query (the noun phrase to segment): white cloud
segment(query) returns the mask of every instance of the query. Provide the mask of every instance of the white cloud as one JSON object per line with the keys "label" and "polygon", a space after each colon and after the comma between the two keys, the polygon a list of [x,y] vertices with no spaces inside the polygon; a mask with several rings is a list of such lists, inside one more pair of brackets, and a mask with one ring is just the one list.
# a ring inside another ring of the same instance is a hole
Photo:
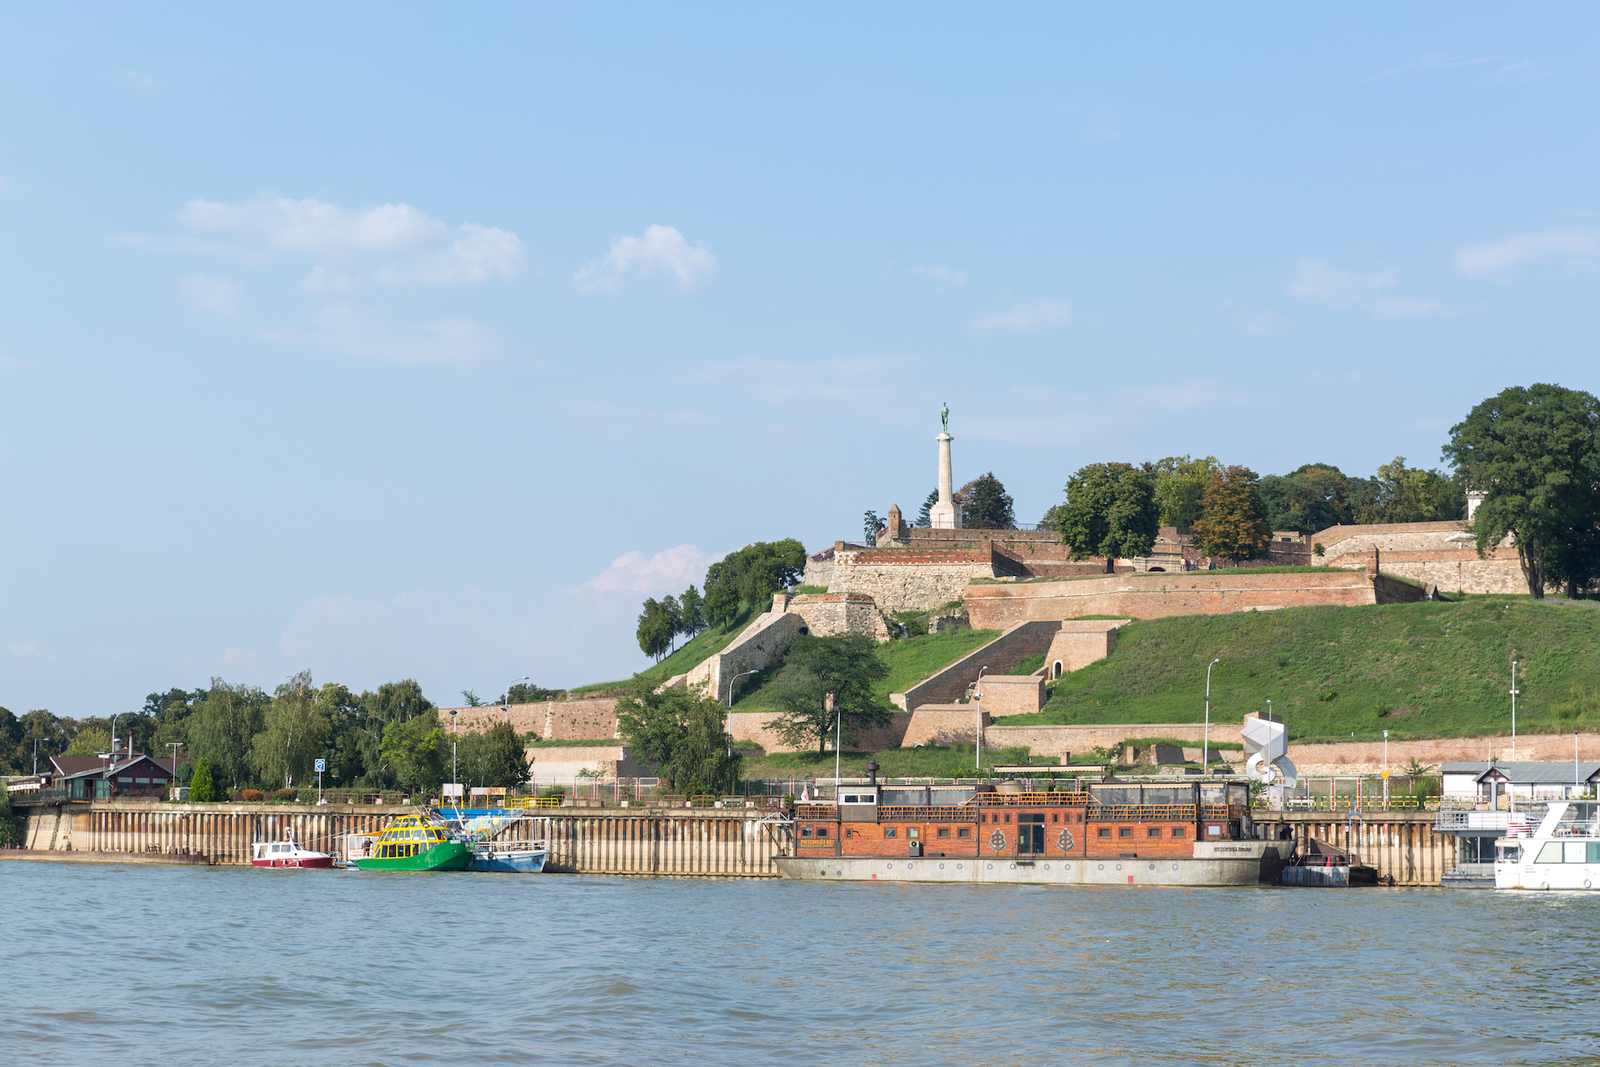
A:
{"label": "white cloud", "polygon": [[112,72],[112,76],[119,81],[134,88],[148,92],[158,88],[158,83],[152,78],[136,70],[122,70]]}
{"label": "white cloud", "polygon": [[625,236],[614,239],[609,252],[602,262],[585,266],[574,276],[579,291],[590,292],[616,289],[629,280],[660,278],[686,292],[710,281],[717,274],[717,260],[701,241],[691,246],[675,227],[652,224],[639,237]]}
{"label": "white cloud", "polygon": [[273,342],[315,347],[358,358],[401,364],[452,363],[467,361],[487,354],[494,347],[492,332],[470,319],[445,319],[396,325],[379,320],[359,309],[343,304],[334,304],[313,318],[313,330],[269,330],[261,335]]}
{"label": "white cloud", "polygon": [[1388,320],[1458,313],[1469,310],[1468,306],[1446,304],[1428,300],[1400,297],[1386,297],[1372,301],[1367,308],[1375,318]]}
{"label": "white cloud", "polygon": [[237,204],[197,199],[189,202],[177,215],[179,223],[192,229],[241,232],[259,235],[275,250],[308,253],[352,252],[391,253],[446,239],[449,231],[443,222],[429,217],[406,204],[390,204],[353,210],[313,199],[295,200],[265,196]]}
{"label": "white cloud", "polygon": [[951,287],[964,285],[968,279],[968,272],[964,270],[954,270],[941,267],[926,268],[918,266],[910,268],[908,272],[912,275],[930,279],[936,283],[936,288],[941,290]]}
{"label": "white cloud", "polygon": [[727,385],[770,404],[822,403],[872,409],[881,404],[892,404],[903,398],[904,380],[915,373],[915,360],[900,354],[825,359],[805,362],[756,357],[727,361],[698,361],[673,377],[674,383],[687,386]]}
{"label": "white cloud", "polygon": [[1600,255],[1600,234],[1593,230],[1574,229],[1523,234],[1495,243],[1464,247],[1455,255],[1454,266],[1458,272],[1475,277],[1511,277],[1524,268],[1543,267],[1561,272],[1593,270],[1595,258]]}
{"label": "white cloud", "polygon": [[1296,277],[1289,287],[1290,294],[1307,302],[1330,306],[1350,306],[1375,292],[1393,285],[1399,276],[1395,270],[1364,272],[1336,269],[1319,260],[1306,258],[1298,264]]}
{"label": "white cloud", "polygon": [[1261,336],[1281,334],[1287,330],[1290,322],[1284,315],[1268,310],[1258,310],[1243,301],[1238,303],[1225,305],[1236,328],[1242,332]]}
{"label": "white cloud", "polygon": [[435,252],[378,268],[374,276],[377,282],[393,285],[478,283],[498,278],[512,278],[521,271],[524,260],[524,248],[515,234],[496,228],[465,224],[458,231],[459,236],[446,247]]}
{"label": "white cloud", "polygon": [[47,647],[41,646],[32,641],[8,643],[4,648],[7,653],[14,656],[31,659],[55,659],[57,655],[56,651]]}
{"label": "white cloud", "polygon": [[180,279],[177,284],[177,291],[201,311],[224,317],[231,317],[237,314],[242,306],[243,294],[241,288],[231,281],[202,275],[194,275]]}
{"label": "white cloud", "polygon": [[1534,61],[1513,59],[1496,55],[1462,56],[1445,53],[1429,53],[1402,67],[1372,75],[1370,81],[1398,81],[1442,71],[1460,70],[1474,73],[1477,81],[1505,82],[1537,80],[1555,76],[1554,72],[1547,70]]}
{"label": "white cloud", "polygon": [[1072,322],[1073,312],[1069,304],[1063,301],[1048,301],[1034,302],[1016,301],[1008,307],[981,314],[970,322],[970,328],[980,331],[1029,331],[1053,328]]}
{"label": "white cloud", "polygon": [[18,369],[27,365],[24,361],[12,356],[0,356],[0,369]]}
{"label": "white cloud", "polygon": [[300,288],[307,293],[352,293],[357,287],[357,283],[344,271],[324,265],[317,265],[301,281]]}
{"label": "white cloud", "polygon": [[684,544],[657,553],[648,558],[640,551],[630,551],[616,558],[606,570],[583,585],[596,592],[620,592],[649,595],[681,592],[689,583],[702,583],[707,566],[721,559],[722,555],[708,555],[692,545]]}

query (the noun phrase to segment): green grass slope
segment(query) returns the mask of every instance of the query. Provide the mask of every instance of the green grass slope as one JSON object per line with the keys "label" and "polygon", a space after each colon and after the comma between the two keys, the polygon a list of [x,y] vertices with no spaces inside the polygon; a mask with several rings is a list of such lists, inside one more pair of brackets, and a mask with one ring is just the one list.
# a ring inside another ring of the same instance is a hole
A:
{"label": "green grass slope", "polygon": [[684,673],[725,648],[737,638],[759,614],[746,605],[741,604],[741,611],[726,632],[714,627],[698,634],[662,661],[629,679],[613,682],[596,683],[576,688],[570,692],[577,693],[625,688],[640,679],[659,681]]}
{"label": "green grass slope", "polygon": [[[889,694],[901,692],[935,672],[998,637],[1001,631],[958,629],[935,634],[892,640],[879,646],[879,653],[890,671],[878,686],[878,693],[887,705]],[[747,680],[741,698],[733,705],[736,711],[776,711],[769,684],[777,672],[775,668]]]}
{"label": "green grass slope", "polygon": [[1523,660],[1517,715],[1518,732],[1542,733],[1600,729],[1600,602],[1476,596],[1458,603],[1309,608],[1137,621],[1122,629],[1113,656],[1062,678],[1041,714],[1005,718],[1004,723],[1177,723],[1203,720],[1206,665],[1214,656],[1222,659],[1212,672],[1212,721],[1239,723],[1246,712],[1266,709],[1269,698],[1296,740],[1381,739],[1384,728],[1396,739],[1483,735],[1510,732],[1510,659]]}

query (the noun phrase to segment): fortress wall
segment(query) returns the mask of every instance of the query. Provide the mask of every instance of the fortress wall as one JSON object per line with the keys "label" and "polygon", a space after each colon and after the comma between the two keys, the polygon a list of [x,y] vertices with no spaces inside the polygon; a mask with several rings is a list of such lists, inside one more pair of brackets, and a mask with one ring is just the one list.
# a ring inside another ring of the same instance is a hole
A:
{"label": "fortress wall", "polygon": [[[1201,746],[1204,734],[1204,725],[1200,723],[1172,724],[992,725],[985,728],[985,745],[996,749],[1012,746],[1028,746],[1033,756],[1059,758],[1068,754],[1084,755],[1097,748],[1114,748],[1132,738],[1169,737]],[[1218,742],[1241,743],[1241,725],[1220,723],[1214,719],[1210,725],[1209,741],[1214,744]],[[967,736],[970,741],[972,731],[969,724]],[[1238,756],[1235,749],[1229,758]],[[1289,757],[1295,758],[1293,747]]]}
{"label": "fortress wall", "polygon": [[891,694],[891,700],[910,712],[925,704],[955,704],[966,695],[968,689],[977,679],[982,668],[987,666],[990,673],[1005,673],[1030,656],[1046,652],[1054,635],[1060,628],[1059,621],[1026,622],[1015,626],[990,642],[907,689],[904,694]]}
{"label": "fortress wall", "polygon": [[1030,675],[1012,675],[984,673],[981,684],[981,701],[985,710],[992,715],[1001,716],[1038,713],[1045,701],[1045,679],[1042,674]]}
{"label": "fortress wall", "polygon": [[987,546],[972,549],[928,550],[916,548],[848,549],[836,544],[833,579],[829,587],[829,593],[860,593],[871,597],[880,609],[888,613],[905,610],[927,610],[960,598],[970,578],[994,576],[994,552]]}
{"label": "fortress wall", "polygon": [[865,633],[880,641],[889,640],[889,631],[887,622],[871,597],[864,594],[851,593],[805,594],[791,598],[778,595],[775,599],[775,610],[785,610],[798,614],[804,619],[811,635],[828,636],[850,633]]}
{"label": "fortress wall", "polygon": [[[777,718],[776,712],[734,712],[729,715],[729,728],[735,742],[759,745],[767,752],[814,751],[814,745],[795,746],[784,741],[772,725]],[[889,726],[861,732],[854,746],[847,742],[846,748],[864,751],[874,751],[901,746],[913,716],[904,712],[894,712]]]}
{"label": "fortress wall", "polygon": [[803,615],[776,608],[758,616],[735,641],[719,653],[711,656],[685,674],[666,683],[703,687],[707,696],[726,702],[727,687],[739,675],[749,671],[766,669],[780,662],[790,642],[806,625]]}
{"label": "fortress wall", "polygon": [[1398,583],[1383,583],[1381,591],[1367,574],[1302,573],[1257,575],[1245,570],[1117,575],[1094,579],[969,586],[964,599],[974,628],[1009,627],[1025,621],[1059,620],[1091,615],[1151,618],[1179,615],[1220,614],[1252,609],[1269,610],[1283,607],[1373,604],[1383,602],[1380,598],[1421,599],[1424,592]]}
{"label": "fortress wall", "polygon": [[[976,726],[979,709],[974,705],[946,704],[923,704],[913,712],[903,742],[903,746],[928,745],[973,744],[976,734]],[[992,719],[989,712],[983,712],[986,739]]]}
{"label": "fortress wall", "polygon": [[1080,621],[1065,621],[1052,640],[1045,659],[1045,677],[1052,677],[1054,663],[1061,662],[1063,675],[1109,656],[1114,649],[1118,627],[1132,620],[1116,620],[1106,621],[1084,620]]}
{"label": "fortress wall", "polygon": [[616,697],[554,701],[506,706],[498,704],[439,710],[441,724],[447,732],[451,730],[451,710],[456,712],[455,730],[462,733],[486,731],[495,724],[509,721],[520,736],[533,732],[545,740],[605,740],[616,736]]}
{"label": "fortress wall", "polygon": [[543,735],[549,714],[547,707],[550,702],[510,704],[509,715],[505,705],[489,704],[476,707],[438,708],[440,725],[448,732],[452,730],[452,711],[456,712],[454,728],[459,733],[484,732],[497,723],[509,721],[520,736],[531,732]]}

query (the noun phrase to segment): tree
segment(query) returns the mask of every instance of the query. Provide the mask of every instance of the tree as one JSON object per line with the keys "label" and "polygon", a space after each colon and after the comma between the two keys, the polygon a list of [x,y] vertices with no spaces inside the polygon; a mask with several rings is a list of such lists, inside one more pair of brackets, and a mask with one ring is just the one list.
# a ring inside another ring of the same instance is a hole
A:
{"label": "tree", "polygon": [[1265,506],[1258,488],[1258,475],[1243,466],[1229,465],[1213,475],[1201,499],[1202,517],[1195,526],[1203,553],[1208,555],[1225,557],[1237,563],[1262,556],[1270,543],[1271,533],[1265,521]]}
{"label": "tree", "polygon": [[[862,729],[887,725],[892,714],[875,693],[875,684],[889,674],[873,641],[862,633],[827,636],[799,635],[790,643],[783,666],[772,685],[781,716],[773,723],[780,736],[796,746],[816,740],[818,754],[824,752],[826,741],[835,734],[836,723],[842,727],[845,741],[854,741]],[[826,706],[829,693],[835,698],[833,711]]]}
{"label": "tree", "polygon": [[110,748],[110,735],[108,731],[95,727],[78,730],[62,755],[69,756],[91,756],[107,753]]}
{"label": "tree", "polygon": [[866,510],[863,519],[864,525],[863,529],[865,542],[868,546],[875,545],[878,535],[886,528],[886,522],[878,516],[875,510]]}
{"label": "tree", "polygon": [[196,762],[190,785],[190,800],[201,803],[210,802],[216,800],[216,792],[209,760],[202,758]]}
{"label": "tree", "polygon": [[1594,530],[1600,519],[1600,402],[1591,394],[1547,384],[1510,388],[1476,405],[1462,422],[1453,427],[1443,455],[1455,465],[1463,487],[1486,493],[1475,514],[1474,530],[1480,558],[1497,546],[1508,534],[1513,537],[1530,595],[1542,599],[1547,581],[1564,581],[1571,596],[1600,576],[1600,537]]}
{"label": "tree", "polygon": [[481,700],[472,689],[466,689],[461,691],[462,698],[466,706],[471,707],[479,707],[484,705]]}
{"label": "tree", "polygon": [[708,568],[705,583],[704,617],[711,624],[727,628],[738,616],[741,603],[758,610],[765,610],[775,592],[796,583],[804,572],[806,561],[805,550],[798,540],[792,538],[772,543],[756,542],[728,555]]}
{"label": "tree", "polygon": [[1200,517],[1199,500],[1212,474],[1221,469],[1221,465],[1213,455],[1197,459],[1186,455],[1179,457],[1166,457],[1158,461],[1143,463],[1143,469],[1152,476],[1159,515],[1158,526],[1191,527]]}
{"label": "tree", "polygon": [[519,682],[511,686],[507,693],[503,694],[498,703],[503,704],[538,703],[556,699],[566,691],[558,689],[549,689],[540,687],[535,684]]}
{"label": "tree", "polygon": [[964,499],[963,522],[964,527],[978,529],[1014,529],[1016,525],[1012,498],[991,471],[963,486],[959,495]]}
{"label": "tree", "polygon": [[238,789],[252,781],[251,752],[255,735],[261,731],[266,706],[271,699],[257,687],[232,685],[219,678],[212,678],[210,687],[196,706],[189,729],[190,755],[209,759],[213,776],[228,789]]}
{"label": "tree", "polygon": [[1404,457],[1396,457],[1392,462],[1379,467],[1373,482],[1374,496],[1365,522],[1398,523],[1444,521],[1465,518],[1465,491],[1461,485],[1438,471],[1406,467]]}
{"label": "tree", "polygon": [[637,761],[658,769],[661,775],[671,781],[675,790],[686,795],[730,788],[736,781],[742,757],[732,750],[732,738],[725,730],[725,708],[698,688],[678,687],[659,689],[649,683],[639,684],[617,706],[619,731]]}
{"label": "tree", "polygon": [[484,756],[484,777],[486,785],[511,789],[525,784],[529,779],[530,773],[524,745],[513,727],[508,722],[500,722],[491,727],[485,735]]}
{"label": "tree", "polygon": [[0,780],[0,846],[16,846],[22,843],[22,837],[18,823],[18,819],[14,816],[8,787],[4,782]]}
{"label": "tree", "polygon": [[936,488],[928,494],[922,504],[915,525],[924,528],[931,527],[931,508],[939,501],[939,492]]}
{"label": "tree", "polygon": [[1352,521],[1349,505],[1350,480],[1335,466],[1327,464],[1306,464],[1285,476],[1268,475],[1261,478],[1258,484],[1270,530],[1292,530],[1307,534]]}
{"label": "tree", "polygon": [[427,794],[437,791],[443,780],[445,757],[449,750],[448,737],[439,724],[437,710],[431,709],[408,720],[391,722],[384,727],[380,752],[381,759],[391,769],[399,786],[415,794]]}
{"label": "tree", "polygon": [[668,614],[661,603],[652,598],[646,598],[637,622],[636,636],[641,650],[659,663],[668,652],[673,634],[673,627]]}
{"label": "tree", "polygon": [[706,629],[706,621],[704,611],[704,598],[693,583],[678,598],[680,613],[680,633],[689,639]]}
{"label": "tree", "polygon": [[718,581],[713,584],[713,574],[721,564],[713,564],[707,575],[703,612],[707,623],[719,627],[724,633],[739,615],[740,603],[738,590],[731,581]]}
{"label": "tree", "polygon": [[661,625],[665,632],[669,654],[675,650],[675,641],[682,629],[682,616],[681,609],[675,597],[668,594],[660,603]]}
{"label": "tree", "polygon": [[1108,566],[1117,558],[1147,556],[1153,549],[1159,518],[1152,478],[1149,473],[1128,463],[1100,463],[1085,466],[1072,476],[1066,487],[1067,501],[1055,519],[1063,541],[1070,546],[1073,560],[1099,556],[1105,558]]}
{"label": "tree", "polygon": [[297,778],[303,780],[311,776],[315,758],[322,752],[330,730],[329,717],[319,705],[319,692],[312,688],[311,671],[302,671],[277,688],[273,699],[264,712],[262,730],[252,741],[252,764],[262,780],[290,789]]}

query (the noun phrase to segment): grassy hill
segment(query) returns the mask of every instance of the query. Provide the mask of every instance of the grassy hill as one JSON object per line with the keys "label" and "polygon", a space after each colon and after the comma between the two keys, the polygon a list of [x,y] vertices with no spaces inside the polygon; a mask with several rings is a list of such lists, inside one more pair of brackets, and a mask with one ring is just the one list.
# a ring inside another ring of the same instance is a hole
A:
{"label": "grassy hill", "polygon": [[[887,706],[889,694],[900,692],[943,667],[957,660],[999,636],[1001,631],[960,629],[933,634],[892,640],[878,646],[879,654],[889,668],[889,673],[878,687],[878,692]],[[781,665],[757,675],[745,682],[741,697],[734,705],[734,711],[776,711],[768,685]]]}
{"label": "grassy hill", "polygon": [[739,614],[725,632],[715,627],[701,632],[661,662],[626,680],[591,684],[573,689],[573,694],[626,688],[641,678],[660,682],[686,672],[725,648],[737,638],[759,614],[748,605],[742,603]]}
{"label": "grassy hill", "polygon": [[1138,621],[1122,629],[1113,656],[1062,678],[1041,714],[1006,718],[1004,723],[1177,723],[1203,720],[1206,664],[1216,656],[1223,660],[1212,672],[1212,721],[1239,723],[1246,711],[1265,710],[1269,698],[1296,740],[1381,739],[1384,728],[1396,739],[1483,735],[1510,730],[1510,659],[1523,660],[1516,716],[1519,734],[1600,729],[1600,602],[1476,596],[1460,602],[1378,606],[1303,608]]}

